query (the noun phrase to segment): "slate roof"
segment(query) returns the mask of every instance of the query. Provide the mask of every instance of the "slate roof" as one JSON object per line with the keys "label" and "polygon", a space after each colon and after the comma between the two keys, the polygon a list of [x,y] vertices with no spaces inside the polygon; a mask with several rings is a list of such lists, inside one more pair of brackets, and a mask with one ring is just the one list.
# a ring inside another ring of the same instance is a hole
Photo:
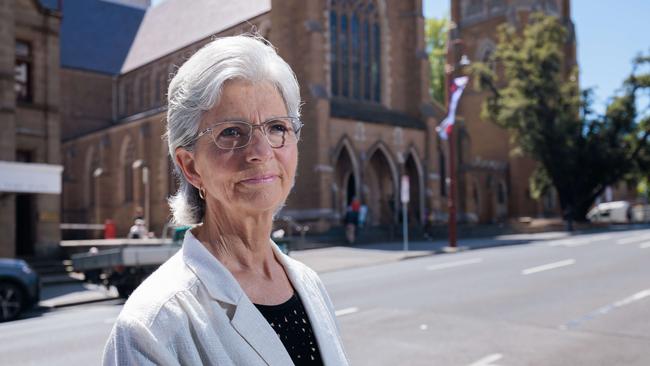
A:
{"label": "slate roof", "polygon": [[247,0],[243,1],[223,0],[168,0],[148,9],[120,72],[124,73],[139,67],[195,42],[227,29],[271,10],[271,0]]}
{"label": "slate roof", "polygon": [[[118,4],[100,0],[64,0],[62,9],[63,13],[60,36],[61,66],[70,68],[81,69],[109,74],[119,74],[145,13],[145,9]],[[41,0],[42,4],[49,8],[56,8],[56,0]]]}

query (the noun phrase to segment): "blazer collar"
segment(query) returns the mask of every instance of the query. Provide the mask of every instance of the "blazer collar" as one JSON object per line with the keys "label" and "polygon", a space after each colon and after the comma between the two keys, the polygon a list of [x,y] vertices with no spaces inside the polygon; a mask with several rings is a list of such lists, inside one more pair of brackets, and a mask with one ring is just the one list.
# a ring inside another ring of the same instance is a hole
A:
{"label": "blazer collar", "polygon": [[309,276],[311,270],[301,263],[293,259],[281,252],[279,248],[274,243],[273,248],[276,256],[282,264],[294,288],[300,296],[310,321],[315,336],[318,343],[321,356],[325,365],[349,365],[341,344],[335,316],[329,306],[326,302],[325,298],[328,294],[323,293],[316,280],[315,276]]}
{"label": "blazer collar", "polygon": [[[231,319],[231,324],[235,329],[265,361],[269,365],[284,366],[293,364],[289,355],[275,332],[250,300],[229,270],[215,258],[193,234],[188,230],[185,234],[182,250],[183,259],[187,266],[192,270],[214,300],[229,304],[235,307],[235,311]],[[347,365],[347,361],[340,343],[334,316],[326,304],[322,293],[314,279],[307,275],[308,268],[283,253],[272,240],[271,245],[277,258],[283,266],[295,290],[301,298],[314,332],[325,365]]]}
{"label": "blazer collar", "polygon": [[239,304],[242,297],[246,297],[243,291],[229,270],[215,258],[194,235],[189,229],[185,234],[182,250],[183,259],[187,266],[191,269],[206,288],[208,292],[213,299],[233,305]]}
{"label": "blazer collar", "polygon": [[234,307],[234,313],[229,321],[235,330],[260,356],[268,365],[275,366],[294,365],[281,341],[267,321],[250,300],[229,270],[215,258],[193,234],[188,230],[185,235],[183,246],[183,258],[188,267],[192,270],[205,287],[213,300],[229,304]]}

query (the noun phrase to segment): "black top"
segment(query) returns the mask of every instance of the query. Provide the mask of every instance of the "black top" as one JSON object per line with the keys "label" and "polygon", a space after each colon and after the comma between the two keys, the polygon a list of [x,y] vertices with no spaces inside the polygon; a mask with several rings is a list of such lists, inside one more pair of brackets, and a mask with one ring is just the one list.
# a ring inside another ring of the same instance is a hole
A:
{"label": "black top", "polygon": [[318,345],[315,338],[310,322],[303,305],[298,295],[294,292],[293,296],[284,303],[271,306],[254,304],[257,308],[266,319],[277,334],[291,357],[292,361],[297,366],[310,365],[323,365]]}

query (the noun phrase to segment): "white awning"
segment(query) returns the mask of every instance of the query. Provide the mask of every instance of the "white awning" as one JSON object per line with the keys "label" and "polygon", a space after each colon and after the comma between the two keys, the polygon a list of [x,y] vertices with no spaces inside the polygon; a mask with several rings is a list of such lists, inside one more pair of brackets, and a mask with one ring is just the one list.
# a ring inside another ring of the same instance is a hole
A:
{"label": "white awning", "polygon": [[61,194],[61,174],[63,170],[63,166],[59,165],[32,163],[25,163],[5,161],[0,161],[0,192],[31,193]]}

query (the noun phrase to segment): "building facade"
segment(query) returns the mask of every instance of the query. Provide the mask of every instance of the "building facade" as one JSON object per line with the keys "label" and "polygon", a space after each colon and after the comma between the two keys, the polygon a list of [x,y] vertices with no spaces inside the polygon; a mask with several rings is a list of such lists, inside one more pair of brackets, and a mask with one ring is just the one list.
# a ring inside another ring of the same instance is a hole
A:
{"label": "building facade", "polygon": [[[428,157],[436,156],[437,144],[434,129],[444,111],[432,104],[428,89],[428,63],[424,46],[423,18],[421,1],[362,0],[279,1],[253,0],[238,3],[197,0],[189,8],[183,0],[168,0],[147,10],[120,69],[109,78],[96,72],[63,70],[63,80],[72,80],[64,92],[68,99],[63,129],[71,132],[62,147],[65,170],[63,212],[65,222],[103,223],[108,218],[116,223],[119,235],[125,235],[135,216],[144,213],[156,235],[170,219],[167,199],[176,189],[165,141],[160,137],[164,134],[167,84],[177,67],[212,38],[256,31],[269,40],[297,74],[305,104],[302,112],[304,121],[296,186],[280,216],[296,221],[309,221],[318,232],[339,224],[349,203],[355,196],[368,206],[371,225],[394,226],[398,224],[400,208],[399,196],[401,176],[407,174],[410,184],[409,216],[416,225],[422,224],[427,212],[445,210],[439,196],[439,160]],[[106,101],[88,110],[102,110],[103,117],[75,116],[73,104],[79,92]],[[74,132],[90,125],[100,127],[75,136]]]}
{"label": "building facade", "polygon": [[61,17],[58,11],[46,8],[35,0],[0,1],[0,123],[2,127],[0,134],[0,242],[0,257],[21,257],[49,256],[57,251],[60,238],[59,224],[60,220],[60,193],[61,189],[60,138],[59,32]]}
{"label": "building facade", "polygon": [[[310,222],[314,231],[325,231],[340,224],[348,205],[355,196],[368,206],[370,226],[396,229],[401,219],[400,189],[403,175],[409,180],[409,223],[421,227],[427,218],[444,225],[447,207],[448,147],[434,131],[444,116],[444,108],[433,102],[428,91],[429,69],[425,47],[421,1],[344,0],[252,0],[241,2],[195,0],[190,8],[184,0],[168,0],[150,8],[128,7],[133,17],[129,40],[123,40],[123,55],[114,60],[117,67],[100,72],[83,67],[62,67],[64,142],[62,148],[64,166],[63,216],[65,222],[102,223],[109,218],[116,223],[119,235],[125,235],[134,217],[144,215],[157,235],[170,219],[167,199],[177,188],[164,139],[166,88],[175,71],[189,56],[213,38],[254,31],[269,39],[297,74],[303,99],[303,128],[296,187],[279,217]],[[536,164],[529,157],[513,157],[508,133],[491,122],[480,120],[480,107],[486,96],[469,87],[459,105],[457,130],[458,210],[460,222],[495,223],[512,217],[558,215],[557,199],[551,194],[540,201],[531,199],[527,181]],[[448,63],[455,66],[463,55],[474,61],[486,60],[496,45],[496,27],[507,21],[521,28],[531,11],[540,10],[559,16],[572,29],[569,0],[451,0],[453,25]],[[576,64],[574,37],[566,45],[567,69]],[[112,13],[122,5],[112,2]]]}

